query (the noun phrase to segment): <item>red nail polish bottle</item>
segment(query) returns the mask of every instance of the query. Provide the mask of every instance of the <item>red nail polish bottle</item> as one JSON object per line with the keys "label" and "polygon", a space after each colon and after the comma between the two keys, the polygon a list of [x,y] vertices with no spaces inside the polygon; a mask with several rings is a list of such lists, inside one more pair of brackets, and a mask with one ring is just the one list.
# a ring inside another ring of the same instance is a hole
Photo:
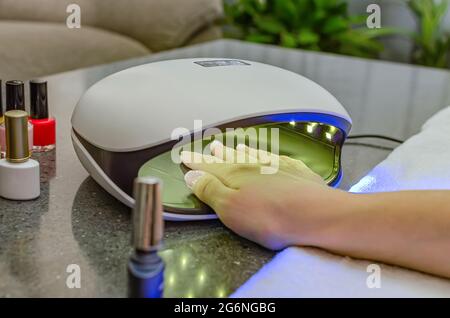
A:
{"label": "red nail polish bottle", "polygon": [[30,122],[34,125],[33,144],[33,151],[38,152],[45,152],[53,150],[56,146],[56,122],[55,118],[49,116],[48,108],[47,85],[47,81],[40,81],[34,80],[30,82]]}

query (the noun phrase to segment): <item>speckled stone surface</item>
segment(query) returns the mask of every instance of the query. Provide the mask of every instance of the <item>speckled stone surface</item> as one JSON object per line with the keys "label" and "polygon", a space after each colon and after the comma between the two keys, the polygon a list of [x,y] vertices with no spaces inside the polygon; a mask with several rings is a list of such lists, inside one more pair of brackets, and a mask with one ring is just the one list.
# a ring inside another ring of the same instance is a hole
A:
{"label": "speckled stone surface", "polygon": [[[79,98],[88,87],[105,76],[130,66],[163,59],[210,55],[240,57],[236,47],[241,47],[243,58],[248,58],[247,54],[255,54],[255,59],[264,60],[262,53],[274,49],[226,41],[220,41],[151,56],[145,58],[81,70],[48,77],[50,94],[50,111],[57,119],[57,151],[33,156],[41,162],[41,196],[36,201],[18,202],[0,199],[0,297],[125,297],[127,292],[126,264],[130,253],[130,211],[107,193],[90,178],[77,159],[70,140],[70,115]],[[227,229],[218,221],[177,223],[166,222],[164,245],[161,255],[166,262],[165,297],[226,297],[273,257],[274,253],[239,237]],[[304,67],[311,71],[311,67],[324,68],[328,62],[331,68],[341,61],[352,65],[341,76],[349,81],[343,90],[341,81],[327,88],[339,95],[344,105],[358,99],[368,91],[351,90],[352,85],[360,84],[364,79],[354,77],[355,72],[368,66],[388,72],[384,64],[377,66],[371,62],[334,57],[331,61],[329,56],[295,51],[300,56],[312,56],[324,62]],[[348,145],[344,147],[343,159],[344,176],[340,187],[347,189],[375,165],[386,157],[390,150]],[[68,288],[65,281],[69,275],[66,271],[69,264],[78,264],[81,270],[81,288]],[[279,54],[292,57],[293,51],[280,50]],[[354,118],[364,118],[354,112]]]}
{"label": "speckled stone surface", "polygon": [[[164,247],[160,254],[166,262],[165,278],[165,297],[225,296],[236,288],[236,283],[244,281],[270,259],[273,253],[257,246],[253,243],[238,237],[225,228],[217,221],[208,221],[204,222],[186,222],[182,223],[166,222],[164,241]],[[105,293],[111,295],[123,296],[126,291],[126,274],[124,270],[126,265],[130,239],[130,215],[128,209],[112,198],[95,183],[92,178],[88,178],[81,185],[75,199],[72,211],[72,226],[74,237],[81,249],[97,272],[100,277],[104,278],[103,288]]]}
{"label": "speckled stone surface", "polygon": [[[41,197],[35,201],[19,202],[0,199],[0,289],[0,295],[5,297],[40,296],[94,296],[125,297],[127,292],[127,278],[126,268],[130,247],[130,210],[107,193],[91,178],[86,176],[74,193],[73,202],[64,202],[66,195],[62,194],[69,189],[63,185],[50,191],[51,180],[58,177],[55,173],[55,153],[33,155],[41,164]],[[273,253],[233,234],[218,221],[166,223],[163,249],[160,253],[166,263],[165,297],[225,297],[247,279],[272,257]],[[66,268],[69,264],[79,264],[81,269],[81,289],[68,289],[64,281],[67,277]],[[49,205],[58,207],[53,214]],[[71,205],[70,209],[62,208]]]}

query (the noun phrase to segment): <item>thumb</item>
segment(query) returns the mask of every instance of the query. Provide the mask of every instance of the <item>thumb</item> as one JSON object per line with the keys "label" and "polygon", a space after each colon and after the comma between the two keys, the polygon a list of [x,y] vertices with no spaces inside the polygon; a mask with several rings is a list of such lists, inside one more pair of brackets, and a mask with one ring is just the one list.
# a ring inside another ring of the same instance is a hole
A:
{"label": "thumb", "polygon": [[185,181],[187,185],[199,199],[210,206],[219,216],[224,212],[223,209],[224,203],[228,198],[235,190],[229,188],[221,182],[218,178],[211,174],[203,171],[197,170],[191,170],[185,174]]}

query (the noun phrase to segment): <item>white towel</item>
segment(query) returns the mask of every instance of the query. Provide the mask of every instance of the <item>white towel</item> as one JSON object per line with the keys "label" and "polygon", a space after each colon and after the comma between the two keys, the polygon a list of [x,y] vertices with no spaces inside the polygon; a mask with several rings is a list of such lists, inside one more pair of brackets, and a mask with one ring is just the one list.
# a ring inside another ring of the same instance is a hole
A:
{"label": "white towel", "polygon": [[[231,297],[421,297],[450,297],[450,280],[429,275],[393,266],[380,264],[380,288],[369,288],[366,282],[375,276],[372,271],[368,272],[368,266],[371,262],[342,257],[318,249],[292,247],[281,252],[237,290]],[[396,149],[381,163],[351,188],[351,192],[369,192],[392,191],[412,189],[450,189],[450,106],[440,111],[425,123],[420,133],[412,137]],[[414,254],[414,246],[410,250]]]}
{"label": "white towel", "polygon": [[421,189],[450,189],[450,107],[447,107],[436,114],[432,117],[424,124],[420,133],[412,137],[396,149],[382,162],[350,189],[351,192],[376,192],[406,190]]}

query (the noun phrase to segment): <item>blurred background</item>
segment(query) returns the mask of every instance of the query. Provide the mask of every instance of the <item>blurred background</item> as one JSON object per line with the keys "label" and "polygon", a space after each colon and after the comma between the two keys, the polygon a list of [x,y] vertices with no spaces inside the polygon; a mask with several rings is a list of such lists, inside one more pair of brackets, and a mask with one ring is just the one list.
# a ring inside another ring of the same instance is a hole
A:
{"label": "blurred background", "polygon": [[[100,64],[104,64],[218,39],[224,37],[265,44],[316,51],[321,51],[373,59],[381,59],[441,68],[449,68],[450,28],[449,0],[126,0],[0,0],[0,78],[27,79]],[[370,4],[377,4],[381,11],[380,20],[381,28],[367,28],[367,20],[371,13],[366,11]],[[80,23],[80,28],[72,27]]]}
{"label": "blurred background", "polygon": [[[331,52],[369,58],[379,58],[409,63],[445,68],[449,68],[450,36],[450,16],[448,8],[449,0],[284,0],[225,0],[226,21],[225,35],[250,41],[313,50]],[[366,12],[370,4],[378,4],[381,14],[381,28],[368,29],[366,21],[372,11]]]}

